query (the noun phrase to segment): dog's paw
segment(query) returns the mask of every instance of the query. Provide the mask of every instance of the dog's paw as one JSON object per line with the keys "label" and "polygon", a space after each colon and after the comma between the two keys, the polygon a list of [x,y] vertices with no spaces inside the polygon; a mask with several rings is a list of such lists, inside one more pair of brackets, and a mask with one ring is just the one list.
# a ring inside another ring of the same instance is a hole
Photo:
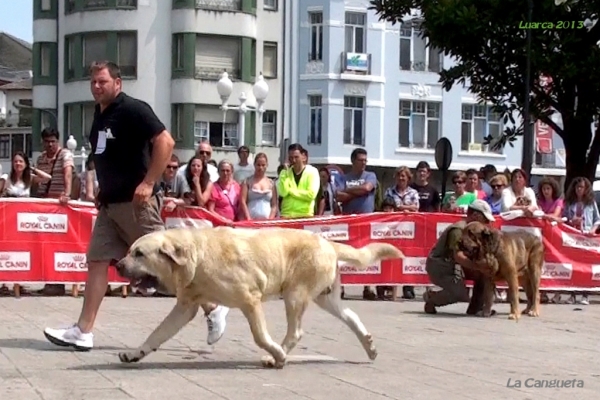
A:
{"label": "dog's paw", "polygon": [[145,355],[146,354],[142,351],[137,351],[133,352],[122,352],[118,354],[119,360],[123,363],[134,363],[140,361]]}
{"label": "dog's paw", "polygon": [[270,355],[266,355],[261,358],[261,362],[262,366],[266,368],[270,368],[281,369],[285,364],[285,359],[282,361],[277,361]]}
{"label": "dog's paw", "polygon": [[370,360],[375,360],[378,354],[376,347],[373,342],[373,339],[371,334],[366,334],[363,340],[363,346]]}
{"label": "dog's paw", "polygon": [[490,317],[495,314],[490,310],[491,311],[485,311],[485,313],[482,309],[475,314],[477,317],[486,318],[490,318]]}
{"label": "dog's paw", "polygon": [[530,310],[526,313],[525,314],[531,317],[539,317],[539,311],[535,310]]}
{"label": "dog's paw", "polygon": [[518,322],[519,318],[520,318],[520,314],[518,313],[510,313],[508,317],[509,320],[514,320]]}

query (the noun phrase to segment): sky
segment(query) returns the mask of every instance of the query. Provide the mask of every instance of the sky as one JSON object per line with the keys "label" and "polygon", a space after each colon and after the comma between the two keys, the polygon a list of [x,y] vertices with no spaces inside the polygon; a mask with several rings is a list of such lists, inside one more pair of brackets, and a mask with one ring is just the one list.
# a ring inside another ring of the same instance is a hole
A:
{"label": "sky", "polygon": [[31,43],[33,42],[32,26],[33,20],[33,0],[0,0],[0,31],[5,32]]}

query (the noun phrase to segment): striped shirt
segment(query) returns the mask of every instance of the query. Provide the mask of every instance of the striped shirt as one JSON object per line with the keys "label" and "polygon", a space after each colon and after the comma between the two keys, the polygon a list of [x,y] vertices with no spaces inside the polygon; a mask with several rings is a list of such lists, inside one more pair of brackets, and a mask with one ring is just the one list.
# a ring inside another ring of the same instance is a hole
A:
{"label": "striped shirt", "polygon": [[[47,198],[59,198],[65,190],[65,185],[64,168],[69,167],[74,168],[74,162],[72,153],[67,149],[59,149],[53,158],[49,158],[44,150],[38,158],[36,164],[36,168],[49,174],[52,176],[51,180],[46,183],[40,183],[37,193],[38,197]],[[48,183],[50,187],[47,194],[46,193]]]}

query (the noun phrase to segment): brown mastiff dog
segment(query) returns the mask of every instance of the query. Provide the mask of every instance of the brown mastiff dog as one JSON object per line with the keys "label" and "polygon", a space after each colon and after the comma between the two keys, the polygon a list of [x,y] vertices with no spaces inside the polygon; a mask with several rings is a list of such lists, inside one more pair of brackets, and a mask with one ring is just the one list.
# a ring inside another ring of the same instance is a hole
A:
{"label": "brown mastiff dog", "polygon": [[510,312],[509,319],[518,320],[521,314],[519,310],[519,284],[523,287],[527,297],[527,306],[522,312],[531,316],[539,317],[540,297],[539,289],[543,264],[544,247],[541,239],[526,231],[502,232],[492,227],[476,222],[471,222],[464,228],[459,248],[474,260],[483,261],[482,265],[487,265],[487,270],[480,270],[489,279],[485,283],[483,316],[490,316],[493,302],[496,281],[506,281],[509,289]]}

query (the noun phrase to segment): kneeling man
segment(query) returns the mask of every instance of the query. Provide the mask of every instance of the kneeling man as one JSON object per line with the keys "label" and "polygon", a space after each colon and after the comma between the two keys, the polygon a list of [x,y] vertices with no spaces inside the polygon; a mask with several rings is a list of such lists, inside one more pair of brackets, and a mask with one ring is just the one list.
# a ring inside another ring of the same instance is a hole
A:
{"label": "kneeling man", "polygon": [[[442,288],[442,291],[426,291],[424,295],[425,307],[425,313],[436,314],[436,307],[445,306],[459,302],[470,302],[466,313],[473,316],[483,308],[483,297],[484,281],[482,276],[472,261],[458,248],[462,235],[462,231],[469,222],[477,221],[486,224],[494,221],[490,206],[484,200],[476,200],[468,207],[466,219],[453,224],[446,228],[429,254],[426,261],[426,270],[432,283]],[[469,292],[464,280],[474,280],[473,297],[469,299]]]}

